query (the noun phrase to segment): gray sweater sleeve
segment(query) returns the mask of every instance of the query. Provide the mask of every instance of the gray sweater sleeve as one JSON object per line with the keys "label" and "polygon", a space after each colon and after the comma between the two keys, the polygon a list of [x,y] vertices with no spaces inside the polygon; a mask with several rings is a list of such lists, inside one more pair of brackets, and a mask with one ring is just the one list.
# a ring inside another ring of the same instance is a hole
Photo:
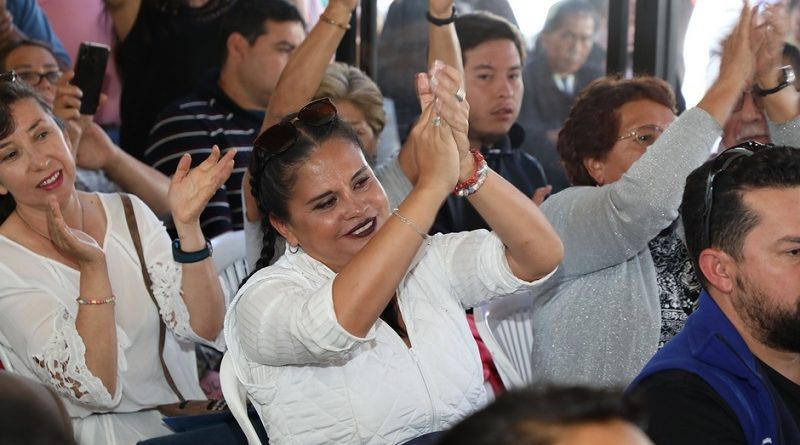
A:
{"label": "gray sweater sleeve", "polygon": [[782,145],[796,147],[800,148],[800,116],[784,123],[778,124],[772,122],[768,120],[769,131],[772,142],[777,145]]}
{"label": "gray sweater sleeve", "polygon": [[560,270],[564,277],[586,274],[624,262],[646,248],[649,241],[677,218],[685,181],[689,173],[705,161],[721,132],[720,126],[710,115],[700,108],[694,108],[681,115],[647,151],[617,182],[599,187],[571,187],[550,197],[542,206],[542,210],[560,235],[565,249],[565,255]]}

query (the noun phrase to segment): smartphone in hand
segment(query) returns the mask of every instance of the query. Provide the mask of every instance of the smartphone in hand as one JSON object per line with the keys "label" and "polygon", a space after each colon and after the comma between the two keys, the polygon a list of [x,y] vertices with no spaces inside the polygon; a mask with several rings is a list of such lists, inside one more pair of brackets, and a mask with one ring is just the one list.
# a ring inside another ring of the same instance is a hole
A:
{"label": "smartphone in hand", "polygon": [[98,106],[110,50],[108,46],[103,44],[92,42],[82,42],[79,48],[75,69],[75,75],[71,83],[79,87],[83,94],[81,102],[80,113],[86,115],[95,115]]}

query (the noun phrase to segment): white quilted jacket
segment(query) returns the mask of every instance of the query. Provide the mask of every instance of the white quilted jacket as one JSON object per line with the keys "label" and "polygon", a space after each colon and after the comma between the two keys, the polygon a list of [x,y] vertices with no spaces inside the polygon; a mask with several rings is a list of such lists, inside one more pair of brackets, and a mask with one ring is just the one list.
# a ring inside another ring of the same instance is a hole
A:
{"label": "white quilted jacket", "polygon": [[412,346],[410,350],[388,325],[379,319],[364,339],[352,336],[338,324],[333,310],[331,288],[335,273],[303,252],[292,254],[288,252],[274,265],[257,272],[238,293],[226,316],[225,334],[237,373],[255,402],[272,444],[399,444],[427,433],[444,430],[483,405],[486,399],[478,351],[467,324],[464,308],[478,305],[492,298],[525,290],[533,286],[514,277],[508,269],[502,244],[496,236],[486,231],[432,236],[430,245],[423,247],[398,289],[398,299]]}

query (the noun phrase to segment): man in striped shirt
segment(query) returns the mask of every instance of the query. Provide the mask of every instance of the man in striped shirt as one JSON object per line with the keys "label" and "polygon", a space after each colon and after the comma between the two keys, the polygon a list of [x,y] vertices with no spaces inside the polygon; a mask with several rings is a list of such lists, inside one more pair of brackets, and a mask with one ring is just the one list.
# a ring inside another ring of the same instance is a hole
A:
{"label": "man in striped shirt", "polygon": [[258,133],[273,90],[289,56],[305,37],[305,24],[298,10],[286,0],[239,0],[226,17],[223,24],[222,65],[220,69],[211,71],[201,80],[194,93],[170,105],[162,111],[150,133],[145,159],[147,163],[168,175],[173,173],[180,158],[187,153],[191,155],[193,167],[205,159],[215,144],[225,153],[232,148],[237,150],[233,174],[211,200],[201,216],[201,226],[206,237],[211,238],[227,231],[243,229],[241,187],[243,174],[250,164],[252,144]]}

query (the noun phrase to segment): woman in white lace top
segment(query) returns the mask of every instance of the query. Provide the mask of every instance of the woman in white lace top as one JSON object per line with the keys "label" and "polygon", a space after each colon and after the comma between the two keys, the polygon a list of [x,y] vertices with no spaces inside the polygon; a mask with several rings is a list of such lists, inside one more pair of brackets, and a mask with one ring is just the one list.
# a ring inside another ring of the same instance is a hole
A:
{"label": "woman in white lace top", "polygon": [[[78,443],[130,444],[143,439],[171,433],[162,423],[155,406],[179,401],[164,377],[159,357],[159,314],[146,289],[120,196],[77,192],[74,187],[75,164],[64,132],[48,107],[31,88],[6,74],[0,83],[0,292],[0,346],[7,351],[13,370],[51,385],[63,399],[73,420]],[[137,197],[131,197],[145,261],[167,330],[163,356],[179,391],[188,399],[205,399],[197,381],[193,342],[222,346],[220,333],[224,310],[223,296],[211,258],[181,265],[173,261],[170,241],[160,221]],[[180,240],[175,246],[182,252],[200,252],[207,246],[197,219],[208,198],[224,181],[233,169],[232,151],[222,159],[217,150],[202,164],[189,172],[189,158],[182,159],[170,186],[169,199]]]}

